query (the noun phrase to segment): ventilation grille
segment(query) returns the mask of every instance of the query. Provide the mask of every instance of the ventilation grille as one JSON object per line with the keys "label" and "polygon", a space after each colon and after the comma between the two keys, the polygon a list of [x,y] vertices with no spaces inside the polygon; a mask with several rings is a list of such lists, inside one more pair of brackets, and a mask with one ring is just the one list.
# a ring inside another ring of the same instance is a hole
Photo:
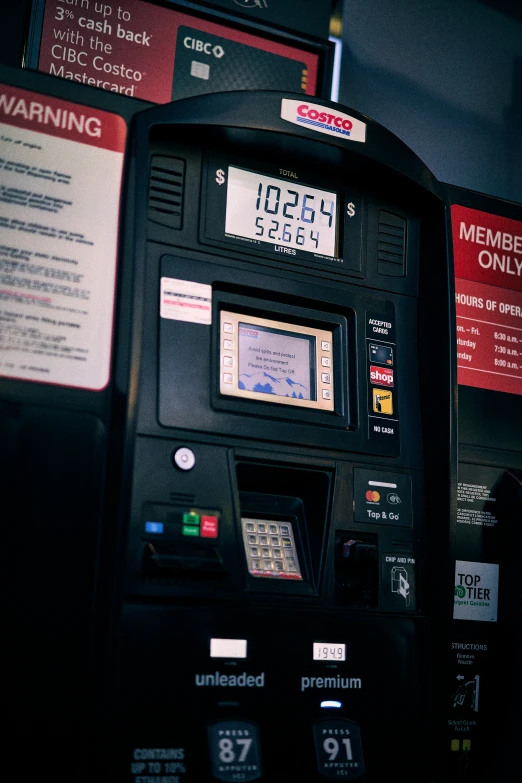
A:
{"label": "ventilation grille", "polygon": [[378,243],[378,270],[380,274],[392,276],[404,276],[406,271],[406,220],[391,213],[381,210],[379,216]]}
{"label": "ventilation grille", "polygon": [[170,498],[171,502],[179,502],[187,504],[192,504],[195,500],[195,496],[194,494],[175,492],[170,492]]}
{"label": "ventilation grille", "polygon": [[150,173],[149,186],[148,219],[154,222],[175,229],[181,229],[182,225],[183,202],[185,163],[182,159],[163,156],[152,156]]}

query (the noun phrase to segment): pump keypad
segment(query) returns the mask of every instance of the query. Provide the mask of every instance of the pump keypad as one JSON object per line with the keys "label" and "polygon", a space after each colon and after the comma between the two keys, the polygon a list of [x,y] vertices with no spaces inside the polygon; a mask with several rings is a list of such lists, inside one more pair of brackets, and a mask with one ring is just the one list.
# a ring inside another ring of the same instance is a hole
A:
{"label": "pump keypad", "polygon": [[243,518],[242,523],[243,537],[249,572],[252,576],[288,579],[302,580],[296,545],[293,533],[292,524],[287,522],[283,523],[278,522]]}

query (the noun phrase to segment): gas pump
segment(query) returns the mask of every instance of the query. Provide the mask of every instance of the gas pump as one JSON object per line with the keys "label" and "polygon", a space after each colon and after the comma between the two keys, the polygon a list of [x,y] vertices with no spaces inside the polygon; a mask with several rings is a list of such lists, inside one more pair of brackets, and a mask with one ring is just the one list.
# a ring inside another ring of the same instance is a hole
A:
{"label": "gas pump", "polygon": [[522,684],[518,665],[522,654],[522,626],[520,610],[522,563],[522,538],[520,528],[522,509],[522,421],[519,411],[522,382],[521,340],[522,330],[522,206],[461,188],[448,187],[455,266],[458,379],[458,428],[459,452],[457,510],[454,525],[454,544],[451,550],[455,571],[453,620],[448,624],[447,676],[445,689],[448,698],[445,718],[448,732],[447,747],[452,780],[482,781],[510,779],[512,767],[518,763],[515,738],[520,732],[519,702]]}
{"label": "gas pump", "polygon": [[392,769],[419,782],[432,770],[431,659],[440,596],[431,584],[449,578],[446,568],[450,516],[454,502],[452,277],[448,274],[443,205],[429,171],[405,145],[374,121],[340,105],[273,91],[203,95],[143,112],[135,120],[125,216],[133,233],[123,250],[123,294],[117,357],[118,396],[128,402],[115,429],[113,471],[108,483],[108,519],[117,519],[113,540],[106,540],[102,571],[108,576],[98,594],[98,612],[110,636],[104,667],[99,763],[123,781],[383,779]]}

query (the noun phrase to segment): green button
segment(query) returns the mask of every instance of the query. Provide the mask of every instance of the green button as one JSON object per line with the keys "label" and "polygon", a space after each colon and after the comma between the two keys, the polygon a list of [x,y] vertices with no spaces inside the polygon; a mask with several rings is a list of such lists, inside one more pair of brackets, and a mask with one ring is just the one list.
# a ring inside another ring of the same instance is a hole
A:
{"label": "green button", "polygon": [[194,536],[199,537],[200,533],[200,531],[199,527],[194,526],[190,525],[183,525],[182,531],[182,535],[185,536]]}
{"label": "green button", "polygon": [[183,524],[185,525],[200,526],[200,515],[192,513],[183,513]]}

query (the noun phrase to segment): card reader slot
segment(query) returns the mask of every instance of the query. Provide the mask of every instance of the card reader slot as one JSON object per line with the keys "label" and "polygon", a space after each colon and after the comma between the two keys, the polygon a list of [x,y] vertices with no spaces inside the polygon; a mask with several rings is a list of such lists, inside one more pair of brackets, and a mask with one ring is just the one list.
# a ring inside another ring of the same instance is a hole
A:
{"label": "card reader slot", "polygon": [[226,571],[220,554],[217,548],[167,544],[154,542],[147,544],[144,550],[143,561],[143,573],[145,579],[153,578],[167,578],[171,576],[188,575],[192,574],[197,577],[217,578],[226,576]]}

